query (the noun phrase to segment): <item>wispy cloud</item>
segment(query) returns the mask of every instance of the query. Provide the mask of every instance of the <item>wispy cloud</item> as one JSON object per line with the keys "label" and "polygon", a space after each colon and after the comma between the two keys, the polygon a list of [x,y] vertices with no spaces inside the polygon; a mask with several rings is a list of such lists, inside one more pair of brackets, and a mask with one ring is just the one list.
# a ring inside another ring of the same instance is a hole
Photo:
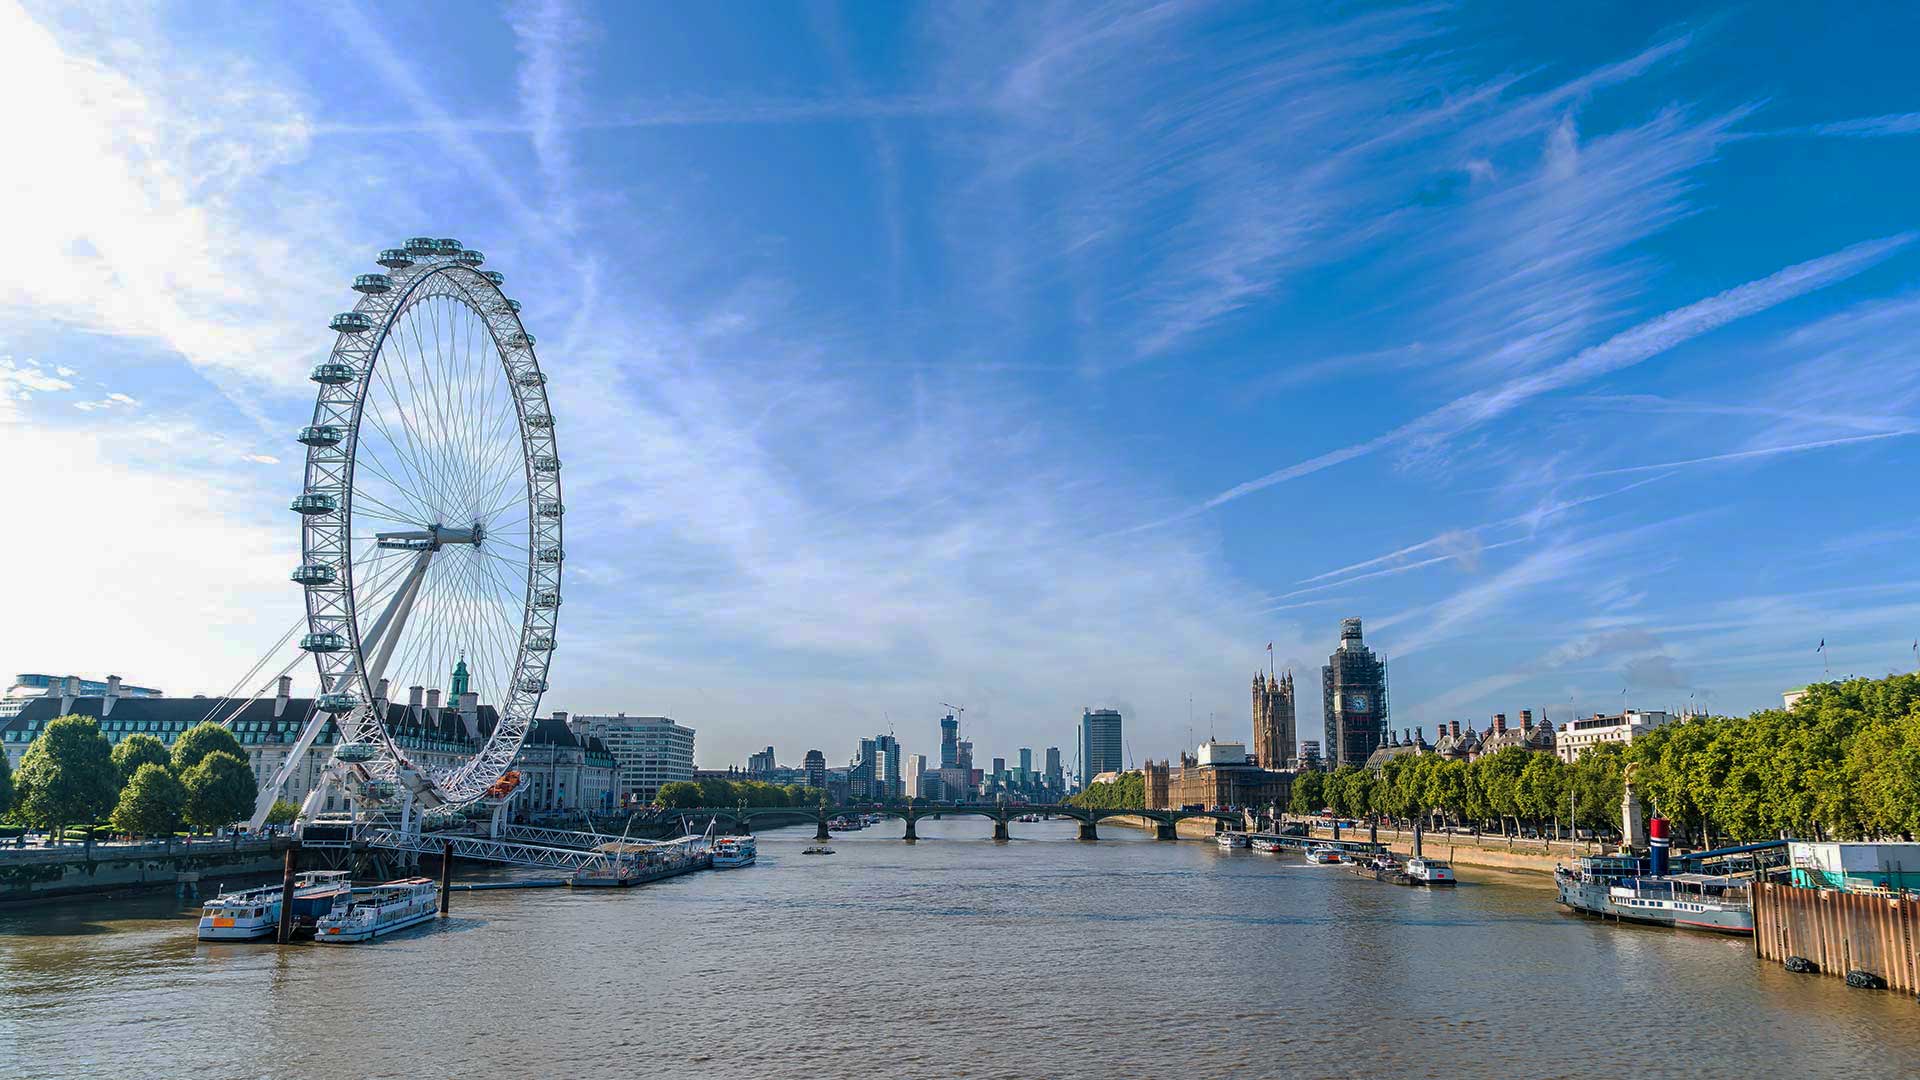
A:
{"label": "wispy cloud", "polygon": [[1832,254],[1803,262],[1644,322],[1545,370],[1515,377],[1493,387],[1466,395],[1380,436],[1330,452],[1231,487],[1182,516],[1190,516],[1289,481],[1396,445],[1419,453],[1432,453],[1451,439],[1502,416],[1539,397],[1638,364],[1729,323],[1855,275],[1906,247],[1913,238],[1910,233],[1854,245]]}
{"label": "wispy cloud", "polygon": [[1619,467],[1586,472],[1575,478],[1586,478],[1634,474],[1653,471],[1662,472],[1698,465],[1753,460],[1920,434],[1920,429],[1907,430],[1845,437],[1742,451],[1737,451],[1658,463]]}
{"label": "wispy cloud", "polygon": [[1901,113],[1836,121],[1763,133],[1776,136],[1808,135],[1859,138],[1901,137],[1920,134],[1920,113]]}
{"label": "wispy cloud", "polygon": [[573,199],[573,154],[569,139],[568,118],[581,112],[581,58],[592,36],[589,22],[566,0],[530,0],[509,10],[509,20],[522,61],[518,77],[523,114],[547,192],[555,227],[570,235],[578,225]]}

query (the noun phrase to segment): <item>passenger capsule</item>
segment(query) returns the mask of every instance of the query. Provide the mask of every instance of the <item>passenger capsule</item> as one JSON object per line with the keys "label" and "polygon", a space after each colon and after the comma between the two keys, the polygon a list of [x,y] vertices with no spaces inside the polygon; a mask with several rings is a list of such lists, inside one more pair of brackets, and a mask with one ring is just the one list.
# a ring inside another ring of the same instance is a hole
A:
{"label": "passenger capsule", "polygon": [[347,640],[343,635],[329,632],[304,634],[299,645],[304,651],[326,653],[338,652],[347,648]]}
{"label": "passenger capsule", "polygon": [[437,243],[433,238],[425,237],[415,237],[407,240],[405,247],[407,253],[414,256],[432,256],[438,253]]}
{"label": "passenger capsule", "polygon": [[309,492],[296,496],[291,502],[289,508],[305,516],[315,516],[335,513],[338,509],[338,500],[330,494]]}
{"label": "passenger capsule", "polygon": [[558,502],[542,502],[537,505],[536,515],[543,518],[558,519],[564,515],[564,506]]}
{"label": "passenger capsule", "polygon": [[330,328],[336,332],[345,333],[362,333],[373,329],[373,320],[368,316],[359,312],[348,312],[334,315],[330,322]]}
{"label": "passenger capsule", "polygon": [[360,704],[360,699],[355,695],[349,692],[331,692],[319,695],[316,699],[316,705],[322,712],[337,713],[350,712]]}
{"label": "passenger capsule", "polygon": [[533,471],[541,473],[554,473],[559,471],[560,463],[557,457],[541,455],[533,458],[532,463]]}
{"label": "passenger capsule", "polygon": [[362,274],[355,277],[353,288],[357,291],[367,294],[380,294],[390,291],[392,287],[392,279],[386,274]]}
{"label": "passenger capsule", "polygon": [[435,241],[436,254],[445,257],[457,257],[465,248],[457,239],[444,238]]}
{"label": "passenger capsule", "polygon": [[328,448],[336,446],[342,442],[344,437],[340,428],[332,425],[305,426],[298,435],[298,442],[311,447]]}
{"label": "passenger capsule", "polygon": [[376,260],[380,265],[393,269],[404,269],[414,265],[414,260],[405,249],[384,249]]}
{"label": "passenger capsule", "polygon": [[535,371],[527,371],[516,376],[516,382],[520,385],[526,387],[540,387],[546,385],[547,379],[543,372]]}
{"label": "passenger capsule", "polygon": [[530,348],[536,343],[534,336],[523,331],[516,331],[506,336],[505,343],[509,348]]}
{"label": "passenger capsule", "polygon": [[528,414],[524,421],[528,427],[536,429],[549,429],[553,427],[553,417],[548,414]]}
{"label": "passenger capsule", "polygon": [[397,793],[397,786],[393,781],[381,778],[375,778],[364,782],[364,793],[366,798],[373,801],[381,801],[392,799]]}
{"label": "passenger capsule", "polygon": [[559,546],[541,548],[536,553],[537,560],[544,563],[556,564],[564,561],[564,552]]}
{"label": "passenger capsule", "polygon": [[533,635],[526,640],[526,648],[531,651],[542,652],[551,652],[554,648],[554,638],[548,635]]}
{"label": "passenger capsule", "polygon": [[504,281],[504,274],[497,271],[489,270],[481,272],[482,276],[486,278],[497,287],[503,285]]}
{"label": "passenger capsule", "polygon": [[531,693],[541,693],[545,691],[548,685],[545,679],[530,676],[522,679],[517,685],[521,691]]}
{"label": "passenger capsule", "polygon": [[299,565],[290,576],[291,580],[304,586],[332,585],[337,579],[336,570],[327,564],[308,563]]}
{"label": "passenger capsule", "polygon": [[339,362],[328,361],[315,365],[310,377],[312,381],[327,385],[343,385],[357,381],[358,375],[353,367]]}
{"label": "passenger capsule", "polygon": [[522,310],[522,305],[517,300],[510,298],[503,298],[499,306],[496,307],[496,313],[509,312],[518,315]]}
{"label": "passenger capsule", "polygon": [[348,763],[362,763],[372,760],[379,755],[379,749],[376,744],[368,742],[348,742],[337,745],[332,754],[338,760]]}
{"label": "passenger capsule", "polygon": [[467,249],[459,252],[455,257],[455,261],[471,267],[481,266],[485,260],[484,254],[476,250]]}
{"label": "passenger capsule", "polygon": [[555,591],[546,591],[535,594],[533,605],[536,609],[545,610],[557,609],[561,604],[559,593]]}

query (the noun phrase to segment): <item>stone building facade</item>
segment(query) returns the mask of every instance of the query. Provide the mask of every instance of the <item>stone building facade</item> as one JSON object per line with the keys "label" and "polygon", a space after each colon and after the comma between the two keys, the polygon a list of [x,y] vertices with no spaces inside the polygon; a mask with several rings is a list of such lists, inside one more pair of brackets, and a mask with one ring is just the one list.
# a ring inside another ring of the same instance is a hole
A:
{"label": "stone building facade", "polygon": [[1257,673],[1253,681],[1252,706],[1254,755],[1260,767],[1272,770],[1292,769],[1297,763],[1296,709],[1293,676],[1289,670],[1277,679],[1271,671],[1263,676]]}

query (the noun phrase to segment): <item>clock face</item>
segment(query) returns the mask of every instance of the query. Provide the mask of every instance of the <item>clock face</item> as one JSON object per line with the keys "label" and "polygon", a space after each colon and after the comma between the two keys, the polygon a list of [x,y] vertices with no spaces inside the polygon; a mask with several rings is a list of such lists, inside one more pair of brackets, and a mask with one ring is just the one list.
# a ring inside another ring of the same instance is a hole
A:
{"label": "clock face", "polygon": [[1352,693],[1347,696],[1348,706],[1351,711],[1364,713],[1370,711],[1371,702],[1369,696],[1364,693]]}

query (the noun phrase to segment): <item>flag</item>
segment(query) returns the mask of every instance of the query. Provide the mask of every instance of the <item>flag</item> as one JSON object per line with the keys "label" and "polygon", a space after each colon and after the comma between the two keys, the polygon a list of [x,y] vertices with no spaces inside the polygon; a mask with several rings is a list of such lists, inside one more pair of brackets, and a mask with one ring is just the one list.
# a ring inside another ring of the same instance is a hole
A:
{"label": "flag", "polygon": [[1822,638],[1819,645],[1816,650],[1817,652],[1824,650],[1825,646],[1824,638]]}
{"label": "flag", "polygon": [[1270,654],[1273,650],[1273,646],[1271,642],[1269,642],[1266,648]]}

